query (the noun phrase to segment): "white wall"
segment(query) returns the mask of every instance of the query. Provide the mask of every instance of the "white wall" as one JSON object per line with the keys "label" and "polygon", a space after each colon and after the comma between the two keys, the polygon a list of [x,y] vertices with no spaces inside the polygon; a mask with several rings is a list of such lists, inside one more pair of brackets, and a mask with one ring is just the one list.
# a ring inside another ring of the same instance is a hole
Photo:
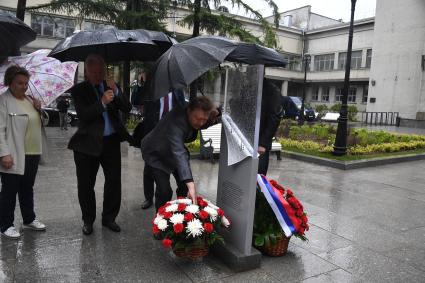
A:
{"label": "white wall", "polygon": [[425,40],[425,1],[421,0],[405,0],[401,1],[393,0],[377,0],[372,62],[370,78],[376,82],[375,86],[370,85],[369,90],[369,97],[376,97],[376,103],[369,103],[367,107],[367,111],[399,111],[401,117],[415,119],[417,112],[424,112],[425,108],[424,73],[421,69],[421,57],[425,52],[424,44]]}

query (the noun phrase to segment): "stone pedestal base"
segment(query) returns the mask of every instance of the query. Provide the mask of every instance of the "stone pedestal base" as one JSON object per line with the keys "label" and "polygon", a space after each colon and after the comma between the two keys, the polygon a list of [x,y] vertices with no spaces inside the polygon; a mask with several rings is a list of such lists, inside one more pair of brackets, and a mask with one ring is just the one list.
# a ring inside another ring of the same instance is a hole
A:
{"label": "stone pedestal base", "polygon": [[247,255],[242,254],[235,248],[231,244],[227,244],[223,245],[220,243],[216,243],[212,248],[212,253],[219,258],[231,269],[236,272],[240,272],[255,269],[261,267],[261,260],[262,256],[260,252],[254,248],[251,249],[251,254]]}

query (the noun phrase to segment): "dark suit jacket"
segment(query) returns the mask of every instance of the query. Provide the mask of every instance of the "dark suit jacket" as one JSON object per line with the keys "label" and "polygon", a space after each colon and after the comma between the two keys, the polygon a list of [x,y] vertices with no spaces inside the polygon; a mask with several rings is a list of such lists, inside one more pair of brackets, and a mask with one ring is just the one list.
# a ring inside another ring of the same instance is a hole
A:
{"label": "dark suit jacket", "polygon": [[[126,113],[130,112],[132,107],[127,98],[122,94],[116,96],[112,102],[107,105],[106,110],[103,106],[94,88],[87,80],[74,86],[71,90],[71,94],[74,100],[76,112],[79,120],[79,124],[77,132],[72,136],[68,145],[68,149],[94,156],[98,156],[101,154],[103,142],[103,135],[105,123],[102,112],[107,111],[112,125],[122,141],[129,139],[129,135],[121,120],[119,111]],[[104,89],[106,89],[106,82],[104,81]]]}
{"label": "dark suit jacket", "polygon": [[268,150],[271,150],[272,140],[279,126],[282,112],[281,95],[278,87],[268,80],[264,80],[262,96],[261,115],[260,122],[259,145],[264,147]]}
{"label": "dark suit jacket", "polygon": [[[186,112],[187,107],[176,107],[161,120],[160,120],[158,124],[142,141],[142,155],[145,163],[153,167],[161,170],[169,174],[176,170],[181,181],[193,180],[192,174],[189,161],[189,152],[185,146],[185,144],[193,141],[197,138],[198,130],[194,129],[190,124]],[[202,128],[206,128],[214,124],[212,121],[208,121]]]}

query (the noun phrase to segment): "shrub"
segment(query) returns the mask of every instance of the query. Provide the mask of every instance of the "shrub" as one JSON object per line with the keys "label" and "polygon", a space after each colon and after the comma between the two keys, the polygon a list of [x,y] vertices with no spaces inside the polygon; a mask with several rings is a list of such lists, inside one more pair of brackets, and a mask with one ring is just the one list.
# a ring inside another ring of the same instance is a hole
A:
{"label": "shrub", "polygon": [[[348,117],[349,121],[356,121],[356,118],[358,111],[357,107],[354,105],[349,105],[347,109],[348,111]],[[335,104],[329,108],[333,112],[337,112],[339,113],[341,108],[341,104],[340,103],[336,104]]]}
{"label": "shrub", "polygon": [[325,104],[319,104],[321,105],[317,105],[316,104],[315,109],[321,116],[325,115],[328,111],[328,106]]}

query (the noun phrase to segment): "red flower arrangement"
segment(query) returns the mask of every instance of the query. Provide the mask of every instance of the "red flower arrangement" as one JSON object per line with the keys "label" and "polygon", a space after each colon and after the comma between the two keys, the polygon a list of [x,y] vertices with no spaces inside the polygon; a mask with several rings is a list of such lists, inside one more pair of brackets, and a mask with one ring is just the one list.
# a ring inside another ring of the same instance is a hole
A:
{"label": "red flower arrangement", "polygon": [[168,202],[163,206],[159,208],[153,222],[152,232],[155,234],[161,234],[164,238],[162,242],[164,248],[172,248],[174,252],[177,249],[184,249],[188,247],[205,245],[208,247],[218,240],[223,242],[223,238],[217,233],[218,226],[229,227],[230,222],[224,214],[223,210],[213,204],[208,200],[198,197],[197,200],[198,205],[192,204],[191,200],[187,198],[181,198]]}

